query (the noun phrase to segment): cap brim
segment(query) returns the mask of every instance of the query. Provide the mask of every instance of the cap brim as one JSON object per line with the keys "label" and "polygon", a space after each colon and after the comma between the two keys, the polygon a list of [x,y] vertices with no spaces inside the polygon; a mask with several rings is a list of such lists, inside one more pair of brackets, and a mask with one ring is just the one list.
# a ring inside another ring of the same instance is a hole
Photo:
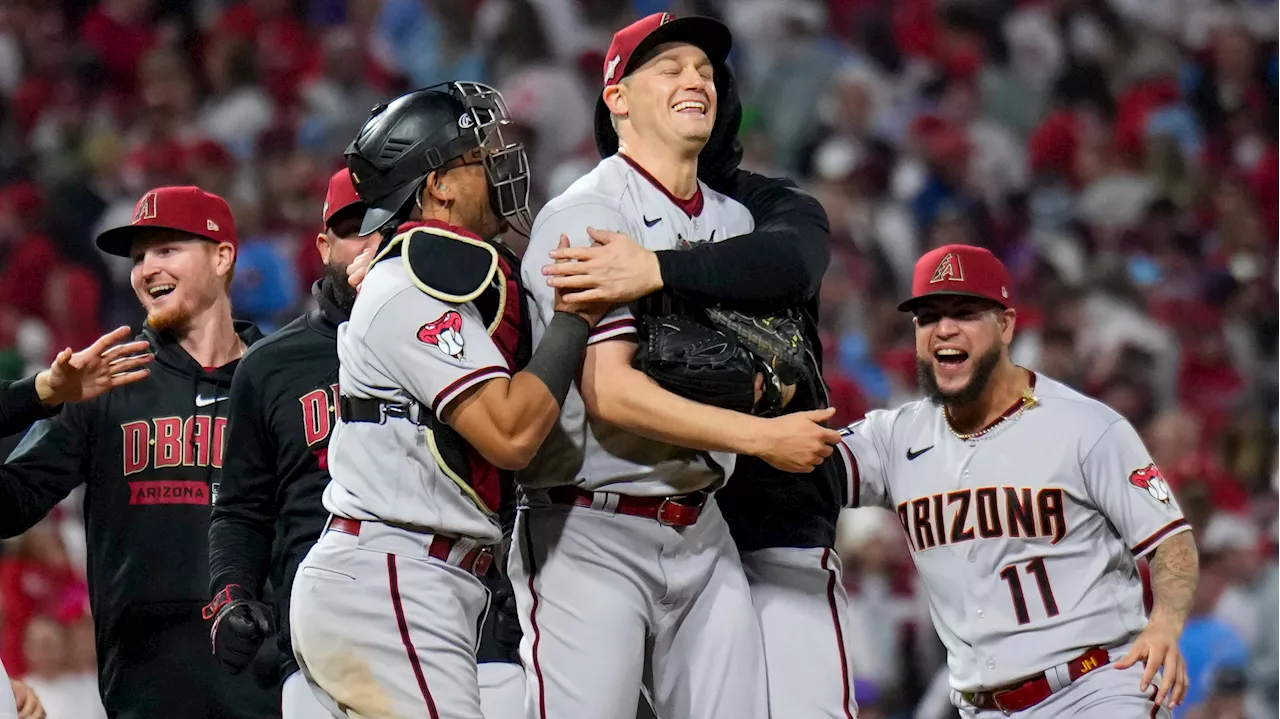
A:
{"label": "cap brim", "polygon": [[[732,36],[726,25],[708,17],[692,16],[673,20],[660,26],[646,37],[633,51],[621,77],[627,77],[646,57],[652,49],[664,43],[677,42],[688,43],[701,49],[716,68],[725,67],[732,44]],[[618,139],[610,118],[611,114],[601,94],[597,95],[594,121],[594,127],[597,147],[602,157],[609,157],[618,151]]]}
{"label": "cap brim", "polygon": [[356,200],[331,211],[324,222],[326,228],[331,227],[333,219],[348,213],[351,209],[364,206],[362,201]]}
{"label": "cap brim", "polygon": [[404,205],[419,187],[419,183],[410,183],[370,205],[366,211],[358,234],[363,237],[375,232],[388,222]]}
{"label": "cap brim", "polygon": [[921,305],[935,298],[952,297],[963,297],[983,300],[1007,309],[1009,304],[981,294],[961,291],[939,291],[925,294],[905,300],[898,305],[898,310],[904,312],[912,312]]}
{"label": "cap brim", "polygon": [[103,253],[126,258],[131,258],[133,241],[139,236],[147,232],[156,230],[177,232],[194,238],[216,243],[226,242],[228,240],[218,239],[194,233],[187,229],[156,225],[127,225],[103,231],[97,238],[95,244]]}

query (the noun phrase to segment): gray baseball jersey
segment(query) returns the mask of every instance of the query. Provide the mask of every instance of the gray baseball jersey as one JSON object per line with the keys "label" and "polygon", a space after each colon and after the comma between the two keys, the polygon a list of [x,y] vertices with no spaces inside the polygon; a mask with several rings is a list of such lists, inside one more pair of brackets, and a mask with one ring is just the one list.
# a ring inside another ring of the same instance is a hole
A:
{"label": "gray baseball jersey", "polygon": [[1111,646],[1144,629],[1147,622],[1136,559],[1152,551],[1163,540],[1190,528],[1134,428],[1112,409],[1042,375],[1034,385],[1035,400],[1019,402],[987,435],[962,441],[950,429],[940,407],[924,400],[870,413],[845,436],[840,455],[848,464],[854,506],[882,506],[896,511],[928,594],[933,622],[948,652],[952,688],[963,691],[1002,686],[1068,661],[1092,646]]}
{"label": "gray baseball jersey", "polygon": [[[344,395],[397,403],[419,402],[438,416],[466,389],[498,377],[509,377],[512,370],[473,303],[450,304],[419,289],[398,257],[376,263],[367,275],[349,321],[339,326],[337,344],[340,363],[339,383]],[[502,537],[493,511],[498,508],[497,488],[471,487],[440,459],[432,434],[413,422],[391,418],[382,424],[337,422],[330,441],[329,458],[332,479],[324,494],[324,505],[331,513],[350,518],[430,528],[443,533],[499,541]]]}
{"label": "gray baseball jersey", "polygon": [[[658,182],[624,156],[617,154],[601,161],[598,166],[545,206],[536,219],[522,265],[523,283],[533,294],[537,310],[531,312],[535,347],[554,313],[554,294],[540,272],[564,233],[574,246],[590,245],[587,227],[623,232],[650,250],[670,250],[748,233],[755,227],[752,216],[744,206],[699,182],[699,192],[689,201],[676,200]],[[602,489],[637,496],[665,496],[716,487],[733,471],[735,454],[701,452],[649,440],[602,422],[588,422],[580,395],[575,385],[566,399],[559,422],[531,465],[519,476],[522,485],[539,488],[573,483],[591,491]],[[635,334],[635,319],[630,306],[612,310],[594,328],[588,344]]]}

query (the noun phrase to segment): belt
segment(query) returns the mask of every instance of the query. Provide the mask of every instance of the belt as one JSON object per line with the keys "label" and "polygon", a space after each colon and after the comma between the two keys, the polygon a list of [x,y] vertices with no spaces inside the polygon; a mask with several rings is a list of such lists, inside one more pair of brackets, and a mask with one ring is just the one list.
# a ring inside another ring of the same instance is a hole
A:
{"label": "belt", "polygon": [[[701,491],[688,494],[665,497],[641,497],[612,493],[586,491],[573,486],[558,486],[546,490],[547,496],[553,503],[600,509],[626,515],[653,519],[666,526],[681,527],[691,526],[697,521],[709,495]],[[597,496],[606,496],[602,506],[597,505]]]}
{"label": "belt", "polygon": [[[494,561],[492,547],[479,547],[468,552],[457,562],[450,561],[451,552],[456,542],[455,538],[440,534],[434,534],[427,552],[429,556],[480,577],[486,577],[493,567]],[[360,536],[362,521],[331,515],[326,531],[335,531],[354,536]]]}
{"label": "belt", "polygon": [[356,398],[345,395],[339,395],[339,407],[341,418],[344,422],[363,422],[381,424],[388,418],[396,418],[407,419],[415,424],[422,425],[426,424],[430,410],[418,402],[404,403],[394,403],[376,399]]}
{"label": "belt", "polygon": [[[961,692],[965,700],[979,709],[1000,711],[1006,714],[1023,711],[1043,702],[1053,694],[1054,690],[1045,674],[1042,673],[1033,677],[1002,687],[975,692]],[[1071,683],[1075,681],[1086,674],[1109,663],[1110,657],[1108,650],[1096,647],[1065,663]]]}

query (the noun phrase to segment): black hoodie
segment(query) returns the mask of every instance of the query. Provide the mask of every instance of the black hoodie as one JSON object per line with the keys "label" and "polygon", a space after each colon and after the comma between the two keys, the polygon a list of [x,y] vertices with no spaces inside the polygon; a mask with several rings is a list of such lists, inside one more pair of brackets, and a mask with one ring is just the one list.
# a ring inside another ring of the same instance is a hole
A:
{"label": "black hoodie", "polygon": [[[316,283],[311,292],[319,307],[297,318],[252,348],[242,360],[231,385],[229,445],[236,450],[228,455],[209,531],[210,580],[205,597],[211,597],[228,584],[236,584],[256,598],[263,599],[269,585],[274,591],[276,638],[272,681],[278,682],[297,669],[290,641],[288,596],[299,563],[319,537],[328,516],[321,499],[329,480],[327,457],[328,440],[336,418],[338,381],[337,326],[349,318],[324,288],[328,279]],[[265,659],[273,647],[265,646],[260,658]]]}
{"label": "black hoodie", "polygon": [[[63,407],[57,416],[37,423],[0,468],[0,536],[11,537],[28,530],[83,481],[87,484],[84,502],[87,539],[87,569],[99,667],[99,686],[109,716],[123,719],[257,717],[279,716],[278,694],[260,690],[248,676],[234,677],[220,669],[210,651],[208,629],[200,614],[208,598],[208,530],[212,498],[216,496],[223,454],[228,394],[236,361],[219,368],[203,368],[169,335],[144,327],[140,338],[149,341],[156,356],[149,377],[87,402]],[[263,336],[254,325],[237,321],[236,332],[249,345]]]}

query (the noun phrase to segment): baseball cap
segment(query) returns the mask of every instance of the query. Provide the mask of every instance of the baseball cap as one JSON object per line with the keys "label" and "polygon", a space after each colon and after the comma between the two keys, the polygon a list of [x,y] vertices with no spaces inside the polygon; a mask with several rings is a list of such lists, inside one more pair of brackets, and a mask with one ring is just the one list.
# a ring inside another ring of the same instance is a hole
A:
{"label": "baseball cap", "polygon": [[[664,43],[679,42],[693,45],[702,50],[716,67],[723,67],[732,46],[732,36],[725,25],[709,17],[693,16],[678,18],[670,13],[662,12],[649,15],[618,31],[614,36],[605,57],[602,88],[616,84],[632,72],[652,49]],[[595,127],[598,138],[604,131],[613,134],[608,108],[601,94],[596,100]]]}
{"label": "baseball cap", "polygon": [[1003,307],[1011,306],[1011,277],[1005,265],[987,249],[968,245],[951,244],[943,246],[926,253],[915,265],[912,287],[913,296],[898,305],[899,311],[912,311],[926,298],[938,296],[956,296],[973,297],[991,301]]}
{"label": "baseball cap", "polygon": [[144,194],[136,205],[131,225],[105,230],[96,240],[97,247],[105,253],[129,258],[133,239],[144,232],[153,229],[165,229],[188,234],[217,243],[223,242],[238,245],[235,223],[228,203],[222,198],[193,186],[167,186],[153,189]]}
{"label": "baseball cap", "polygon": [[344,210],[363,203],[356,190],[348,168],[343,167],[332,176],[329,181],[323,208],[323,226],[328,227],[331,219],[336,215]]}

